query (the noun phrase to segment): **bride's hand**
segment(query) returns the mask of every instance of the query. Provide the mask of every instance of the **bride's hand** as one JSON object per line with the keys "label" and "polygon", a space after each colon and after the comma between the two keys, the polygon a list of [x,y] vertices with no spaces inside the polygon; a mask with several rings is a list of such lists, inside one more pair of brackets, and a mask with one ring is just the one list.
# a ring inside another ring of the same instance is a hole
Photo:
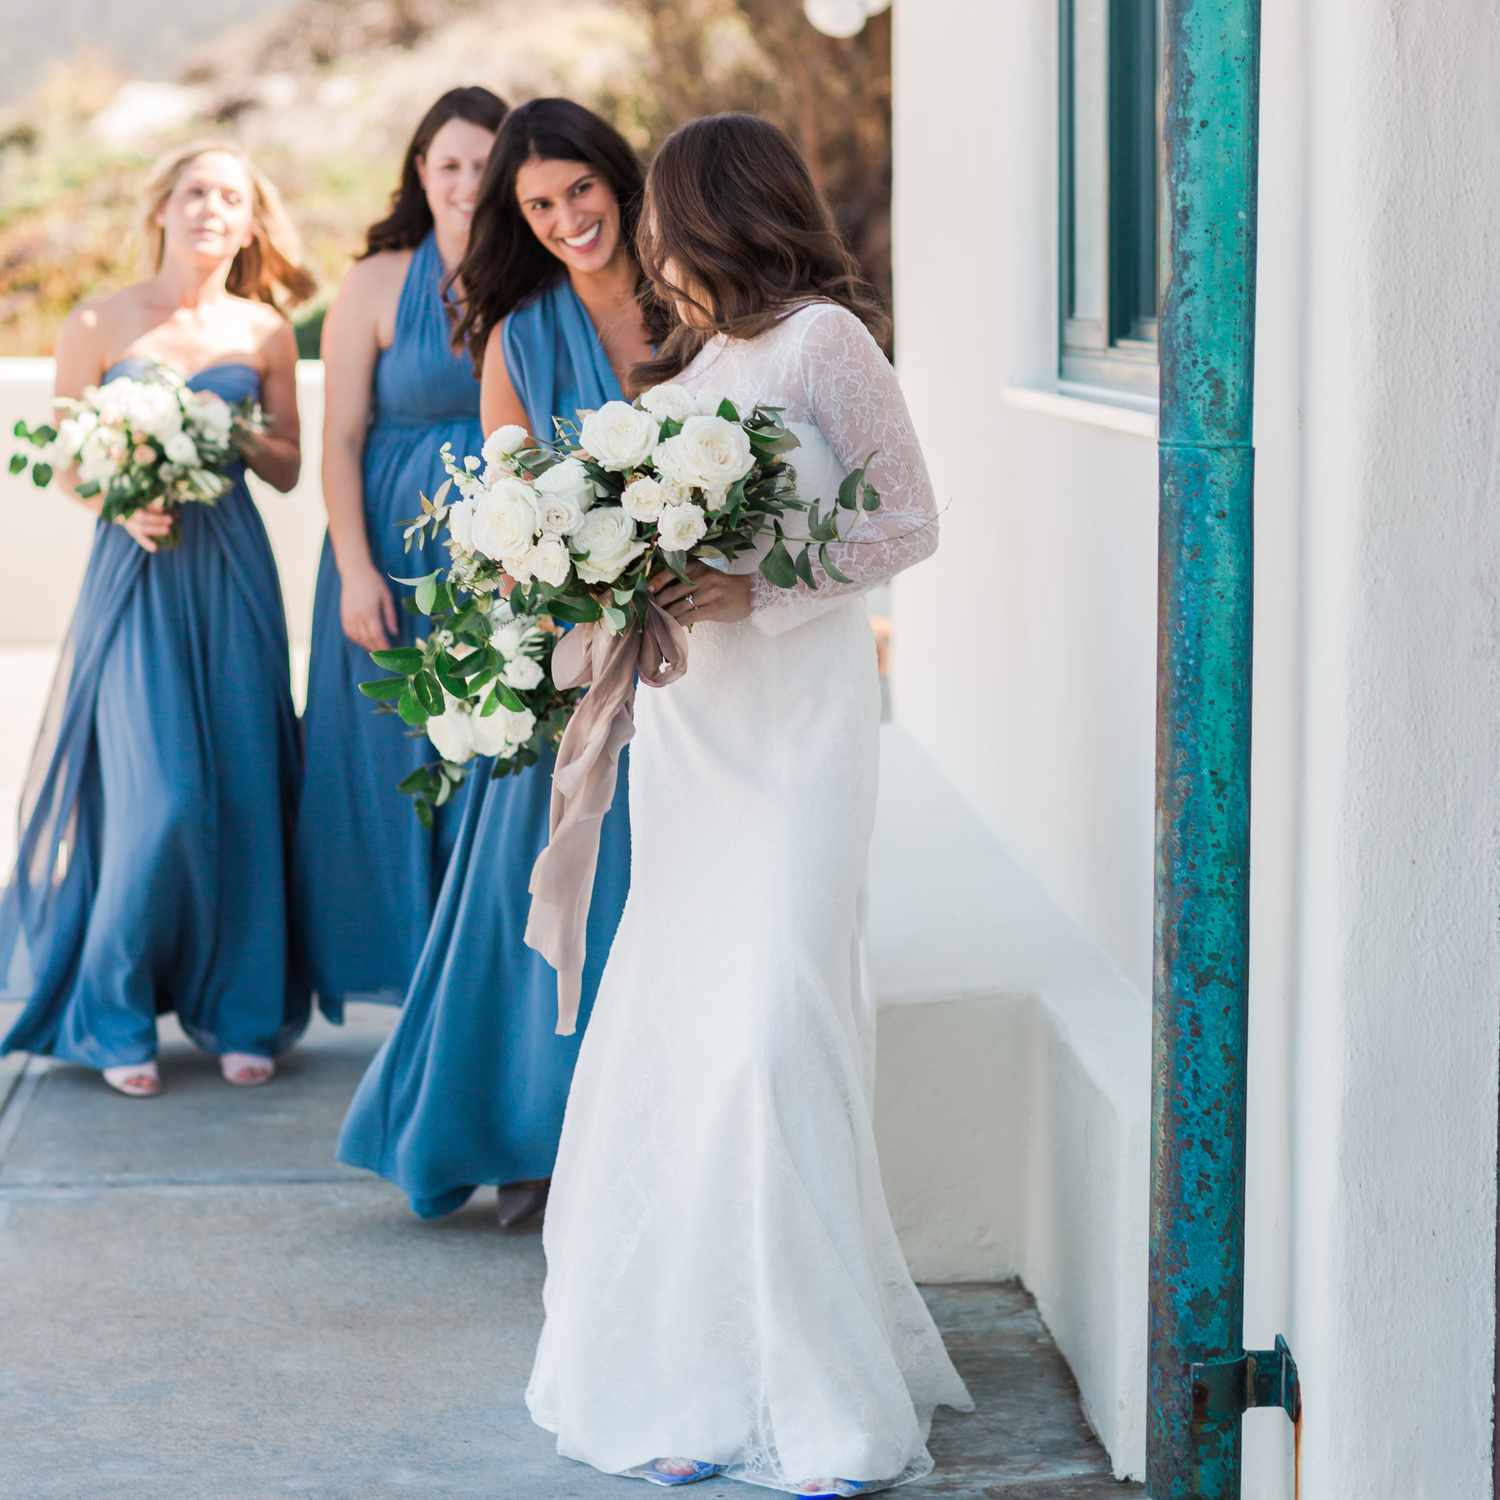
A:
{"label": "bride's hand", "polygon": [[669,569],[662,569],[653,575],[649,585],[655,602],[678,621],[686,625],[711,622],[734,623],[748,618],[751,612],[751,593],[752,575],[727,574],[700,563],[691,563],[687,570],[691,582],[684,584]]}

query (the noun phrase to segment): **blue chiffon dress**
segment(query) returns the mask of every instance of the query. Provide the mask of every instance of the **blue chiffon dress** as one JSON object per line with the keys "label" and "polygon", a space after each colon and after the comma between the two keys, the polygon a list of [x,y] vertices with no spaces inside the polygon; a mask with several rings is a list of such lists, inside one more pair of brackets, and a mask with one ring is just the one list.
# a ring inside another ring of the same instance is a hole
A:
{"label": "blue chiffon dress", "polygon": [[[304,727],[306,764],[296,831],[296,909],[300,935],[320,1007],[329,1020],[341,1021],[347,999],[400,1003],[422,949],[459,823],[459,801],[438,809],[432,830],[423,827],[397,786],[409,773],[437,757],[428,741],[359,693],[357,684],[382,675],[365,650],[345,637],[340,622],[340,581],[331,546],[325,537],[317,579]],[[373,414],[362,457],[365,524],[374,565],[386,577],[416,577],[448,563],[447,552],[434,540],[405,553],[402,522],[420,513],[420,494],[431,496],[444,479],[439,453],[446,441],[460,458],[480,451],[479,385],[467,356],[455,351],[442,296],[443,267],[431,232],[413,254],[399,301],[392,344],[378,358],[373,384]],[[411,645],[426,622],[401,609],[395,645]],[[411,591],[391,585],[398,604]]]}
{"label": "blue chiffon dress", "polygon": [[[268,537],[241,471],[231,491],[213,505],[189,504],[177,510],[178,547],[149,555],[118,525],[100,522],[22,797],[17,864],[0,903],[0,994],[25,1002],[0,1051],[24,1050],[98,1068],[146,1062],[157,1055],[156,1015],[175,1010],[186,1034],[206,1051],[275,1055],[296,1040],[309,1019],[309,997],[289,942],[288,899],[291,830],[299,773],[281,592]],[[196,374],[188,384],[234,402],[258,392],[259,374],[242,363],[221,363]],[[142,362],[125,360],[104,377],[138,373]]]}
{"label": "blue chiffon dress", "polygon": [[[551,754],[522,774],[490,780],[488,763],[477,764],[437,911],[396,1027],[370,1066],[347,1114],[338,1148],[340,1161],[378,1173],[404,1189],[416,1214],[431,1219],[459,1209],[477,1187],[550,1178],[577,1053],[629,887],[628,768],[622,755],[616,795],[603,827],[587,933],[587,953],[577,1034],[557,1036],[557,977],[543,958],[524,945],[531,868],[548,838],[552,763]],[[619,386],[585,310],[565,279],[511,315],[503,331],[507,366],[535,433],[551,435],[553,414],[567,417],[620,396]]]}

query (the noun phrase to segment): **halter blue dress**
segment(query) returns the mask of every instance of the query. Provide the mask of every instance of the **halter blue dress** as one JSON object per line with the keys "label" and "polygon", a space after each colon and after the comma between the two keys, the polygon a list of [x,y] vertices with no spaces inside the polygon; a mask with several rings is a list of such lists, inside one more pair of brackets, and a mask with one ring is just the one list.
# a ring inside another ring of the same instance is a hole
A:
{"label": "halter blue dress", "polygon": [[[0,903],[0,994],[26,1002],[0,1051],[27,1050],[98,1068],[144,1062],[155,1057],[157,1013],[175,1010],[188,1037],[208,1051],[272,1055],[292,1044],[308,1022],[309,999],[290,950],[287,900],[291,827],[298,782],[298,753],[289,684],[288,647],[278,576],[267,535],[241,470],[232,489],[214,505],[188,504],[176,511],[181,543],[173,550],[147,555],[120,526],[100,521],[23,795],[17,865]],[[240,362],[205,368],[188,383],[234,402],[258,392],[259,374]],[[124,359],[103,378],[139,372],[144,362]]]}
{"label": "halter blue dress", "polygon": [[[304,728],[306,765],[296,832],[296,909],[301,939],[322,1011],[341,1022],[346,999],[400,1003],[421,951],[458,827],[457,803],[438,809],[433,829],[424,828],[396,785],[412,771],[437,757],[428,741],[359,693],[357,684],[382,675],[365,650],[345,637],[340,622],[340,580],[330,543],[325,539],[317,580]],[[374,566],[387,577],[416,577],[448,563],[447,551],[434,541],[405,553],[402,522],[420,513],[420,494],[432,495],[444,479],[439,452],[448,441],[459,458],[480,451],[479,385],[467,356],[454,351],[440,286],[444,268],[431,232],[413,254],[399,300],[392,345],[379,356],[373,382],[373,415],[362,454],[365,524]],[[426,622],[400,610],[396,645],[411,645]],[[409,591],[392,584],[397,606]]]}
{"label": "halter blue dress", "polygon": [[[613,807],[604,822],[589,921],[578,1034],[556,1036],[556,974],[524,941],[531,869],[548,837],[552,756],[522,774],[489,780],[487,762],[475,767],[458,837],[434,920],[395,1029],[365,1074],[345,1121],[338,1149],[340,1161],[379,1173],[403,1188],[420,1217],[435,1218],[460,1208],[478,1186],[550,1178],[577,1053],[629,887],[628,772],[624,755]],[[507,368],[536,433],[551,435],[552,420],[620,398],[618,383],[582,304],[564,278],[513,314],[503,330]]]}

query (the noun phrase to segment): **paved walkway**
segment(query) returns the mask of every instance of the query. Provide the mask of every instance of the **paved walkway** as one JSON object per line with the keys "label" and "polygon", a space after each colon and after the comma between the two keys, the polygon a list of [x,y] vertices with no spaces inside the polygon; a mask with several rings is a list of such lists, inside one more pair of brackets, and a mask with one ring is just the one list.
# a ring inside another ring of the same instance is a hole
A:
{"label": "paved walkway", "polygon": [[[537,1233],[503,1236],[492,1227],[489,1193],[446,1222],[421,1224],[387,1184],[335,1166],[330,1154],[343,1108],[388,1023],[388,1012],[359,1007],[343,1031],[317,1024],[271,1088],[235,1091],[165,1022],[164,1095],[144,1102],[117,1097],[90,1072],[12,1058],[0,1063],[0,1490],[3,1500],[371,1500],[482,1496],[497,1500],[597,1500],[659,1493],[557,1460],[549,1437],[529,1423],[521,1398],[540,1319],[541,1251]],[[1073,1385],[1024,1293],[1012,1285],[932,1290],[929,1299],[982,1409],[976,1417],[941,1416],[932,1441],[940,1472],[905,1495],[1036,1500],[1099,1500],[1139,1492],[1108,1480],[1105,1460],[1078,1416]],[[693,1500],[745,1500],[764,1491],[714,1482],[695,1488]]]}

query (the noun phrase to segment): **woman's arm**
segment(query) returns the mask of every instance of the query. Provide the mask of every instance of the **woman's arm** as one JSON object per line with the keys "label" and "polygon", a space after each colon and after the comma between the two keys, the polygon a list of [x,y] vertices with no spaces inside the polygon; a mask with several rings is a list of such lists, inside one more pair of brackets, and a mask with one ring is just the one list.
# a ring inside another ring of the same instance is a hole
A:
{"label": "woman's arm", "polygon": [[279,491],[288,492],[297,484],[301,465],[300,422],[296,397],[296,341],[291,325],[279,316],[261,349],[264,366],[261,388],[261,404],[267,424],[264,433],[245,433],[238,438],[238,446],[249,468]]}
{"label": "woman's arm", "polygon": [[[481,376],[481,426],[487,436],[502,426],[514,424],[530,432],[530,419],[515,390],[504,356],[502,322],[492,329],[486,341]],[[551,437],[550,433],[531,436]]]}
{"label": "woman's arm", "polygon": [[[751,605],[759,628],[774,634],[781,628],[780,609],[862,591],[927,558],[937,548],[938,520],[932,485],[903,394],[893,368],[869,332],[852,312],[829,306],[808,315],[799,364],[810,413],[842,467],[849,472],[869,461],[868,478],[882,497],[879,510],[839,513],[842,541],[828,544],[829,561],[851,581],[842,583],[830,577],[812,555],[818,590],[777,588],[757,573],[752,588]],[[789,624],[807,617],[804,609],[787,618]]]}
{"label": "woman's arm", "polygon": [[381,348],[381,312],[390,292],[384,256],[356,263],[347,276],[325,320],[322,337],[325,384],[322,483],[330,543],[340,578],[340,617],[345,636],[368,651],[386,648],[397,628],[396,605],[385,579],[373,563],[366,526],[363,487],[363,454],[368,431],[374,375]]}

